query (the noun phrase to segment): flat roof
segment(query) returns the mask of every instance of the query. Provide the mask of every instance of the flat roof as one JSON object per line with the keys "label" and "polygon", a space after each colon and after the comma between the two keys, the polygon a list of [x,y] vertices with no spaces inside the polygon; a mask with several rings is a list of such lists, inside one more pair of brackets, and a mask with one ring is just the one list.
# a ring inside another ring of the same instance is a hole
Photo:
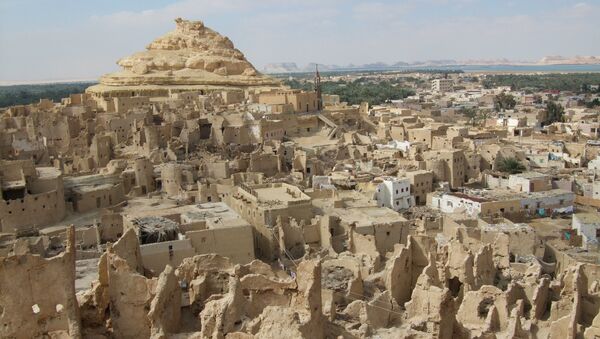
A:
{"label": "flat roof", "polygon": [[264,185],[251,187],[252,193],[257,199],[259,203],[266,202],[280,202],[285,203],[289,202],[310,201],[310,197],[301,191],[298,187],[290,185],[285,184],[277,185],[279,184],[269,185]]}
{"label": "flat roof", "polygon": [[513,174],[513,176],[530,179],[539,178],[544,178],[548,177],[548,175],[538,172],[532,171],[528,171],[530,172],[524,172],[517,174]]}
{"label": "flat roof", "polygon": [[378,224],[399,222],[408,221],[406,219],[392,209],[375,206],[366,206],[364,207],[342,208],[334,208],[332,212],[342,220],[349,223],[355,223],[359,226],[370,226]]}
{"label": "flat roof", "polygon": [[115,175],[93,174],[95,175],[88,175],[76,177],[68,177],[64,178],[64,185],[65,189],[71,189],[77,192],[87,192],[105,188],[110,187],[114,185],[123,182],[121,178]]}
{"label": "flat roof", "polygon": [[577,214],[573,214],[573,218],[577,218],[578,219],[583,223],[600,223],[600,216],[596,213],[575,213]]}
{"label": "flat roof", "polygon": [[468,190],[463,193],[461,192],[451,192],[449,193],[441,192],[437,194],[441,195],[446,194],[482,203],[482,202],[503,201],[522,199],[529,199],[549,197],[553,197],[561,195],[575,195],[572,191],[561,189],[553,189],[545,191],[533,192],[518,192],[506,189],[479,189],[475,190]]}

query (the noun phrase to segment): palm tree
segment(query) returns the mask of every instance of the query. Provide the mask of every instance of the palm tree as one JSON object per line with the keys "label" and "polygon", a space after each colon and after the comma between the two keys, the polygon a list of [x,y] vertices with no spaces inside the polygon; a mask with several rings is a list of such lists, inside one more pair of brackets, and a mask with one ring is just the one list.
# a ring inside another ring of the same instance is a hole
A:
{"label": "palm tree", "polygon": [[499,171],[505,172],[511,174],[515,174],[520,173],[526,170],[526,168],[523,164],[519,162],[519,160],[513,157],[509,157],[511,158],[504,158],[500,160],[497,167]]}

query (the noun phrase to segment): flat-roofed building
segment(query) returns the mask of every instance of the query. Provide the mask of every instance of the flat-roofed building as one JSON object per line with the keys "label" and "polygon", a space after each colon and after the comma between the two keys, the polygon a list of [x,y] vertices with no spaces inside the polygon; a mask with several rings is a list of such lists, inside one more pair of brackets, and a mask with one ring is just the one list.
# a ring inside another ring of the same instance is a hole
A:
{"label": "flat-roofed building", "polygon": [[254,251],[253,230],[252,226],[237,213],[226,204],[221,202],[181,206],[177,207],[157,208],[126,213],[123,218],[125,231],[133,227],[140,240],[140,248],[144,267],[155,272],[161,272],[167,264],[176,267],[186,258],[196,255],[214,253],[227,257],[234,263],[245,264],[255,259]]}
{"label": "flat-roofed building", "polygon": [[275,235],[273,229],[277,222],[277,218],[292,218],[299,222],[304,221],[309,223],[314,215],[312,210],[311,199],[308,195],[302,192],[298,187],[284,183],[276,183],[272,184],[246,185],[243,184],[235,188],[229,196],[227,201],[230,207],[254,226],[255,232],[255,246],[258,256],[269,258],[275,256]]}
{"label": "flat-roofed building", "polygon": [[453,80],[451,79],[433,79],[431,83],[431,88],[433,92],[449,92],[453,90]]}

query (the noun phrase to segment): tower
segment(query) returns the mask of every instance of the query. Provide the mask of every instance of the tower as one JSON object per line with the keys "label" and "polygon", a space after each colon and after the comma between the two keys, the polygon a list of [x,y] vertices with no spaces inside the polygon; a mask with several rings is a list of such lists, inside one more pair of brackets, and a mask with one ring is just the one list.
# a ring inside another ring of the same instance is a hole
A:
{"label": "tower", "polygon": [[314,81],[315,85],[315,90],[317,97],[317,107],[316,107],[318,111],[321,111],[323,107],[322,101],[322,97],[321,84],[320,74],[318,70],[318,64],[315,65],[316,69],[315,77]]}

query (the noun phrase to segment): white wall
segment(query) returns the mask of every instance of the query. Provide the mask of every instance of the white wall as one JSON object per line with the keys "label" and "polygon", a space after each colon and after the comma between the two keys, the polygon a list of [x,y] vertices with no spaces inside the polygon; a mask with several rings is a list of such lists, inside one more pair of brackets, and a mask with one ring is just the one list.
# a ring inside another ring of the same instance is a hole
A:
{"label": "white wall", "polygon": [[393,179],[385,180],[376,187],[375,199],[380,207],[387,207],[396,211],[408,208],[414,205],[414,199],[410,193],[410,180],[407,178],[401,179]]}

